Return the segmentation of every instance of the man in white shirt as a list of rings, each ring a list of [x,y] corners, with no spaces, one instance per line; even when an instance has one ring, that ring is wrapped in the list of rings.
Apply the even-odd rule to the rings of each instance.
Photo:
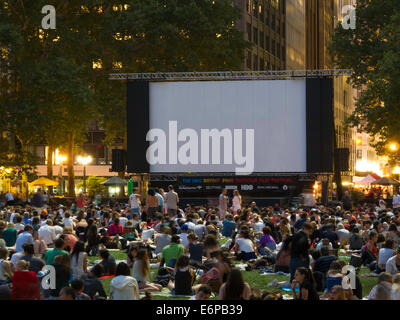
[[[170,192],[166,193],[167,211],[170,218],[174,217],[177,213],[179,199],[178,195],[174,190],[172,185],[171,185],[168,187],[169,191]]]
[[[14,203],[14,199],[13,195],[9,192],[7,192],[5,196],[7,200],[7,205],[13,205]]]
[[[75,222],[74,224],[73,218],[70,217],[70,213],[66,211],[65,216],[63,219],[63,223],[65,227],[69,227],[74,228],[75,226]]]
[[[40,227],[38,231],[38,237],[40,241],[44,241],[47,247],[53,247],[54,243],[54,242],[56,239],[56,234],[55,229],[54,229],[52,220],[48,219],[46,223],[46,225]]]
[[[397,254],[387,260],[386,265],[386,272],[391,274],[394,275],[400,272],[400,247],[397,251]]]
[[[15,211],[11,213],[10,220],[8,220],[12,223],[14,223],[14,220],[16,214],[17,214]]]
[[[124,229],[126,224],[126,223],[128,220],[126,216],[126,214],[123,214],[119,217],[120,223],[121,224]]]
[[[392,205],[393,209],[397,209],[400,208],[400,196],[398,192],[397,191],[393,197]]]

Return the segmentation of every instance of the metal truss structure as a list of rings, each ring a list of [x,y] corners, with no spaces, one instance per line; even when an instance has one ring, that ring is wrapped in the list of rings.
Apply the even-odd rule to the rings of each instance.
[[[351,76],[353,70],[349,69],[323,69],[319,70],[301,70],[269,71],[237,71],[215,72],[178,72],[156,73],[113,73],[108,76],[110,80],[163,81],[205,81],[250,80],[281,80],[300,79],[317,78],[332,77]]]

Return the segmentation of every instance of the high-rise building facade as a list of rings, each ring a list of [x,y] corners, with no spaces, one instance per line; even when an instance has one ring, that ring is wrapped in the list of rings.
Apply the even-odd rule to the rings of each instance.
[[[285,4],[287,0],[235,0],[235,5],[243,10],[243,17],[237,22],[237,26],[245,35],[245,39],[254,44],[250,50],[246,50],[245,59],[242,66],[242,70],[284,70],[286,67],[286,21],[285,16],[286,8]]]

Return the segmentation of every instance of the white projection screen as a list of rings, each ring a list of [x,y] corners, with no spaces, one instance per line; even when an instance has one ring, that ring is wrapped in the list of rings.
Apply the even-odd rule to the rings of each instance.
[[[162,129],[166,138],[163,144],[161,135],[154,139],[154,134],[162,132],[153,130],[153,140],[149,140],[148,158],[150,173],[185,173],[190,172],[229,173],[238,173],[238,168],[251,167],[251,156],[254,162],[251,172],[286,173],[302,173],[307,171],[306,104],[306,80],[258,80],[256,81],[203,81],[171,82],[150,82],[149,87],[149,129]],[[217,129],[220,133],[224,128],[227,136],[231,135],[232,139],[220,139],[220,147],[211,138],[207,144],[202,142],[202,130]],[[187,141],[177,141],[174,130],[170,131],[171,123],[177,125],[177,133],[192,132]],[[249,150],[246,139],[246,130],[254,130],[254,155]],[[238,152],[239,136],[242,143],[242,164],[235,160]],[[192,163],[188,163],[181,157],[185,150]],[[179,149],[190,140],[191,149]],[[166,148],[155,151],[156,142]],[[154,163],[160,156],[166,160]],[[197,152],[192,152],[197,140]],[[205,158],[208,149],[208,165]],[[219,149],[220,159],[215,155]],[[242,135],[239,135],[238,129],[242,129]],[[183,128],[192,130],[182,132]],[[251,142],[251,133],[247,136]],[[231,152],[226,158],[225,152]],[[225,149],[227,143],[231,148]]]

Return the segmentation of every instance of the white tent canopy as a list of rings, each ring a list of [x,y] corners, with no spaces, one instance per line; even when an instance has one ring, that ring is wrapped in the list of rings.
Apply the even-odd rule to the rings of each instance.
[[[356,184],[359,184],[368,185],[377,180],[369,174],[370,175],[368,175],[364,178],[359,181],[356,182]]]

